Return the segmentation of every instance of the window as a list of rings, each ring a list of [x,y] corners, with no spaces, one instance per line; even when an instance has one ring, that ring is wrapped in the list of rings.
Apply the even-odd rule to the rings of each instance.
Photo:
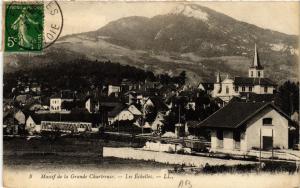
[[[226,86],[226,94],[229,94],[229,88],[230,87]]]
[[[253,71],[251,71],[251,77],[253,77]]]
[[[234,145],[234,149],[235,149],[239,150],[240,148],[241,135],[239,131],[234,131],[236,132],[233,132]]]
[[[266,87],[264,87],[264,92],[267,93],[268,92],[268,88]]]
[[[252,86],[249,86],[249,92],[252,92]]]
[[[240,132],[236,131],[234,132],[233,133],[233,138],[236,142],[240,142],[241,138],[241,136]]]
[[[223,131],[221,130],[217,130],[217,137],[219,140],[223,140]]]
[[[260,77],[260,71],[258,71],[258,77]]]
[[[238,91],[238,86],[235,86],[234,88],[237,93]]]
[[[272,125],[272,118],[264,118],[263,121],[263,125]]]
[[[245,87],[243,85],[242,89],[243,93],[245,91]]]

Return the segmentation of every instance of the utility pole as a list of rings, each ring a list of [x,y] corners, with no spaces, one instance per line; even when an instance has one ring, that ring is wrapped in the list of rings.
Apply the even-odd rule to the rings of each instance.
[[[273,138],[274,138],[273,135],[273,128],[272,131],[272,160],[271,160],[273,164],[274,155],[274,151],[273,142],[274,141]]]
[[[181,105],[179,103],[179,125],[181,123],[180,114],[180,109]]]
[[[121,114],[118,114],[118,133],[120,133],[119,130],[119,115]]]
[[[259,153],[260,151],[259,156],[259,170],[261,167],[261,127],[260,130],[260,136],[259,134],[260,138],[259,141],[260,139],[260,144]]]
[[[145,106],[146,102],[144,102],[144,104],[142,106],[143,115],[142,120],[142,125],[141,123],[142,129],[142,134],[143,136],[143,131],[145,116]]]

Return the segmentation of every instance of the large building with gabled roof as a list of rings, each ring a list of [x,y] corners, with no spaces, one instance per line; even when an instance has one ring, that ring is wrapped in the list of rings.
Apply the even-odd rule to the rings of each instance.
[[[272,103],[268,102],[231,102],[220,109],[197,125],[198,128],[203,128],[211,130],[211,151],[216,152],[235,152],[243,154],[256,149],[268,150],[275,149],[288,149],[291,143],[289,143],[291,130],[293,129],[293,125],[289,116],[288,116]]]
[[[226,102],[230,101],[234,97],[240,96],[240,92],[246,92],[258,94],[273,94],[275,89],[276,85],[273,81],[268,78],[266,78],[264,72],[264,68],[261,64],[258,52],[256,45],[255,45],[253,61],[249,67],[248,73],[248,77],[243,77],[237,76],[233,78],[229,78],[229,75],[223,81],[220,74],[218,72],[212,95],[213,97],[217,97],[221,99]]]

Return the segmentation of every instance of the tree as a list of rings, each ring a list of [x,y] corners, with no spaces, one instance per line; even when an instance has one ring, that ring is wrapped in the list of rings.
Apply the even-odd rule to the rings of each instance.
[[[183,71],[179,74],[178,78],[179,80],[179,84],[184,85],[186,80],[186,73],[187,72]]]
[[[293,82],[287,81],[281,85],[278,90],[275,97],[275,105],[276,105],[284,112],[288,115],[290,115],[297,111],[299,112],[299,82],[295,83]]]

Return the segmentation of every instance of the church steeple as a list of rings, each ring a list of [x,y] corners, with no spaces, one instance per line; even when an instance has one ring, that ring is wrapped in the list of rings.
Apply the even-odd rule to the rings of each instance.
[[[250,67],[251,68],[263,69],[263,68],[260,63],[260,60],[256,45],[256,44],[255,42],[254,55],[253,61]]]
[[[254,51],[254,55],[253,60],[249,68],[249,77],[256,77],[260,78],[264,77],[264,73],[263,69],[264,69],[260,62],[260,60],[258,52],[256,45],[256,42],[255,44]]]

